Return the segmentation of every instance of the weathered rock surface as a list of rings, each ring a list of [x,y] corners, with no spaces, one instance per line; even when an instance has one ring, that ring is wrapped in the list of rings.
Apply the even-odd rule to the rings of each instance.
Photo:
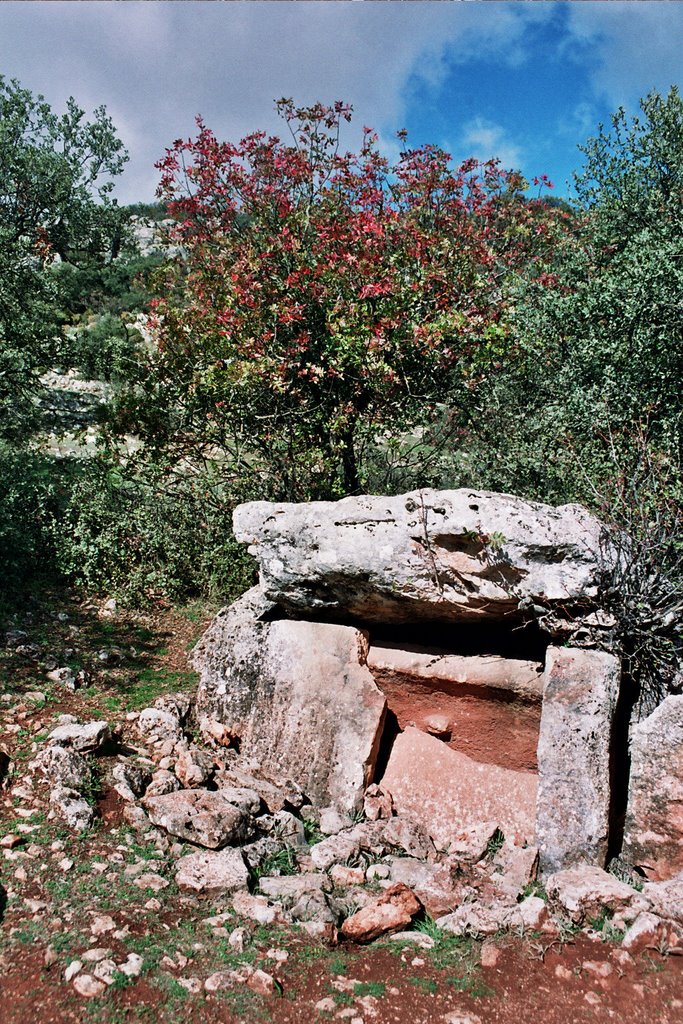
[[[330,889],[330,881],[324,873],[304,873],[287,876],[263,876],[259,878],[258,886],[268,898],[294,902],[305,893]]]
[[[683,696],[669,696],[653,713],[633,728],[631,743],[631,767],[628,805],[622,853],[623,858],[654,880],[670,879],[683,870]]]
[[[76,789],[61,786],[57,786],[50,793],[50,803],[65,820],[70,827],[76,831],[85,831],[91,826],[94,820],[94,810]]]
[[[247,889],[249,874],[241,850],[229,849],[215,852],[202,851],[182,857],[177,861],[176,883],[180,889],[210,895],[225,894]]]
[[[641,901],[643,910],[649,909],[649,901],[642,898],[638,892],[612,875],[595,866],[583,865],[555,873],[546,879],[546,889],[550,899],[560,905],[567,914],[577,923],[583,923],[586,919],[597,917],[603,909],[616,911]]]
[[[69,724],[60,725],[49,733],[47,745],[57,745],[80,752],[93,752],[99,750],[105,743],[111,739],[111,733],[108,723],[101,721],[93,721],[82,724],[73,721]]]
[[[410,815],[429,832],[439,849],[446,849],[465,830],[484,821],[495,821],[505,834],[516,835],[533,842],[537,780],[535,774],[504,769],[496,765],[480,763],[450,748],[439,740],[411,726],[396,738],[381,785],[383,790],[390,791],[397,813]]]
[[[90,769],[87,761],[81,754],[61,746],[56,745],[44,748],[35,759],[36,766],[40,768],[52,786],[60,786],[72,789],[78,790],[87,785],[90,779]]]
[[[536,812],[540,863],[542,872],[555,872],[582,862],[604,866],[607,856],[610,801],[610,757],[613,722],[620,686],[620,663],[613,655],[593,650],[551,647],[547,650],[542,713],[538,748],[539,782]]]
[[[204,790],[184,790],[176,792],[144,798],[143,804],[152,822],[172,835],[211,849],[215,849],[244,840],[248,834],[248,820],[244,812],[226,799],[222,793]]]
[[[579,506],[552,507],[506,495],[463,489],[452,491],[422,490],[394,497],[365,496],[298,505],[252,502],[236,507],[233,516],[234,535],[258,557],[264,596],[295,613],[321,618],[346,613],[369,621],[446,620],[513,615],[521,599],[565,607],[594,600],[601,524]],[[499,544],[487,543],[493,535]]]
[[[495,903],[488,905],[477,902],[475,903],[465,903],[453,912],[437,919],[437,923],[440,929],[449,933],[460,936],[469,935],[481,936],[492,935],[506,928],[512,908],[503,903]]]
[[[389,711],[395,714],[400,730],[412,725],[442,740],[453,748],[479,761],[517,770],[535,770],[543,685],[541,662],[493,656],[460,656],[438,649],[384,642],[371,644],[368,655],[368,666],[386,698]]]
[[[240,739],[240,753],[257,760],[265,777],[293,779],[313,802],[353,812],[360,806],[375,764],[386,702],[366,666],[367,640],[363,633],[349,626],[283,620],[267,623],[258,618],[258,597],[252,592],[218,615],[193,652],[193,663],[200,675],[198,702],[199,717],[220,722],[232,736]]]
[[[403,883],[396,883],[390,887],[379,897],[344,921],[341,931],[345,938],[360,943],[370,942],[384,934],[404,929],[409,925],[412,919],[421,909],[420,901]]]
[[[683,871],[674,878],[660,882],[646,883],[643,889],[643,895],[650,901],[654,913],[669,920],[675,921],[683,925]]]

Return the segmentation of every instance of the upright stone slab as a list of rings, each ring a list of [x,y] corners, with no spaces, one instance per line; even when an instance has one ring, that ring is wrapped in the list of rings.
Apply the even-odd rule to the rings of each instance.
[[[374,770],[385,712],[385,700],[366,665],[367,636],[351,626],[288,620],[266,621],[273,608],[263,603],[256,592],[251,592],[216,618],[193,653],[193,663],[200,675],[198,714],[207,736],[215,735],[217,721],[239,745],[241,754],[257,760],[262,774],[275,780],[292,780],[316,803],[353,812],[361,807],[364,790]]]
[[[593,650],[550,647],[547,651],[538,753],[539,782],[536,817],[536,839],[539,849],[541,870],[546,873],[560,871],[582,863],[604,867],[607,855],[610,803],[610,752],[614,717],[620,685],[620,662],[610,654]]]
[[[633,728],[631,744],[631,768],[628,803],[622,855],[628,862],[642,870],[650,879],[657,881],[671,879],[683,870],[683,695],[669,697],[649,716]]]

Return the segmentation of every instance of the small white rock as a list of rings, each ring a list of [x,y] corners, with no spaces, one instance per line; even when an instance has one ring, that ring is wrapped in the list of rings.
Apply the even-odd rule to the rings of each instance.
[[[89,998],[97,997],[105,991],[106,987],[105,983],[88,974],[78,974],[74,980],[73,985],[78,994],[84,997]]]
[[[83,962],[79,960],[74,960],[69,963],[64,972],[64,978],[66,982],[70,982],[83,968]]]

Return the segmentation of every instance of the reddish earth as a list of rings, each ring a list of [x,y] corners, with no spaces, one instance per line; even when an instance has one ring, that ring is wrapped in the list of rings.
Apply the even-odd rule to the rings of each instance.
[[[165,953],[174,954],[183,928],[189,937],[185,951],[193,957],[175,976],[203,980],[218,967],[219,938],[208,938],[201,919],[216,911],[210,901],[187,902],[171,892],[158,894],[164,905],[156,913],[142,909],[150,893],[130,895],[130,888],[97,888],[90,866],[122,849],[121,800],[109,789],[98,804],[101,824],[87,841],[67,839],[64,851],[25,860],[30,875],[22,885],[15,876],[16,862],[0,859],[4,887],[20,893],[3,911],[0,886],[0,1024],[137,1024],[232,1024],[271,1021],[275,1024],[314,1024],[319,1020],[362,1020],[364,1024],[437,1024],[456,1011],[484,1024],[677,1024],[683,1020],[683,957],[665,957],[653,949],[621,966],[619,947],[578,933],[563,945],[513,935],[493,942],[500,952],[494,966],[480,966],[481,946],[475,942],[465,954],[452,957],[379,943],[363,948],[349,945],[327,950],[297,933],[249,928],[255,965],[275,975],[282,988],[281,995],[258,997],[242,986],[226,993],[189,995],[176,983],[173,971],[159,966],[155,954],[144,952],[147,972],[127,987],[112,987],[100,998],[85,1001],[62,977],[64,966],[85,944],[67,949],[62,940],[86,927],[90,909],[99,910],[98,893],[113,900],[108,910],[119,927],[128,923],[130,938],[156,945]],[[115,719],[110,702],[136,698],[136,686],[144,671],[186,672],[186,651],[201,629],[201,622],[166,608],[147,616],[121,616],[109,625],[81,605],[62,603],[71,617],[64,626],[51,617],[33,622],[43,633],[46,651],[77,645],[83,663],[94,667],[93,685],[87,692],[55,692],[49,705],[5,704],[0,717],[10,729],[0,737],[20,766],[30,754],[33,736],[63,711],[86,717],[98,714]],[[8,693],[47,688],[44,668],[10,654],[5,660]],[[61,879],[73,886],[72,892],[35,914],[24,900],[52,899],[45,882]],[[97,669],[97,650],[110,645],[137,650],[114,669]],[[55,872],[53,861],[68,854],[77,864],[66,876]],[[1,794],[0,827],[15,814],[8,794]],[[114,947],[115,956],[125,952],[126,942],[103,937],[89,942]],[[287,950],[288,958],[280,967],[267,955],[271,947]],[[50,968],[44,964],[48,943],[56,949],[58,959]],[[316,1010],[317,1002],[332,998],[331,1013]],[[202,940],[204,951],[191,953],[194,940]],[[75,640],[68,631],[71,624],[80,628]],[[70,924],[62,909],[75,908]]]
[[[375,1024],[431,1024],[456,1011],[477,1016],[483,1024],[627,1024],[678,1024],[683,1018],[683,958],[664,959],[654,952],[621,969],[610,955],[610,948],[581,936],[558,952],[551,948],[541,960],[542,951],[529,941],[511,940],[501,946],[497,965],[481,971],[477,995],[458,992],[458,977],[451,971],[436,971],[419,951],[409,950],[399,955],[381,947],[338,949],[331,964],[330,954],[309,947],[310,957],[293,959],[277,972],[283,995],[264,998],[247,994],[246,1003],[233,1010],[223,995],[177,996],[173,999],[144,977],[127,989],[110,992],[101,1000],[85,1001],[42,965],[42,949],[22,949],[0,983],[0,1019],[5,1024],[58,1024],[63,1021],[118,1020],[191,1021],[195,1024],[233,1024],[264,1020],[288,1024],[331,1019],[347,1006],[355,1008],[353,1016]],[[332,1014],[316,1011],[315,1003],[334,994],[337,987],[349,990],[347,995],[337,992],[338,1003]],[[598,978],[585,963],[613,965],[609,978]],[[345,961],[344,974],[335,973],[341,961]]]
[[[424,648],[378,645],[370,647],[368,663],[377,684],[386,696],[389,710],[394,715],[401,731],[411,725],[438,736],[447,745],[477,761],[517,771],[535,771],[541,712],[541,664],[494,657],[450,657],[447,652]]]

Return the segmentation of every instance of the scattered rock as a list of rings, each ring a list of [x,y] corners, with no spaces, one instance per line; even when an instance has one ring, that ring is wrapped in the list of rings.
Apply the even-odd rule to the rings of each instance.
[[[225,989],[233,988],[239,977],[234,970],[222,970],[214,973],[207,977],[204,983],[204,989],[211,993]]]
[[[497,933],[507,927],[511,906],[504,904],[495,904],[487,905],[480,902],[464,903],[453,912],[437,919],[436,923],[440,929],[454,935],[490,936]]]
[[[194,745],[179,752],[174,769],[177,777],[183,786],[189,789],[202,786],[210,779],[213,774],[215,767],[214,757],[206,751],[202,751]]]
[[[152,779],[152,774],[148,768],[127,761],[116,764],[112,770],[112,776],[115,781],[126,785],[137,799],[144,794]]]
[[[50,794],[50,802],[57,810],[71,828],[76,831],[81,832],[90,828],[94,820],[94,810],[83,798],[77,790],[58,785]]]
[[[173,772],[161,768],[152,775],[151,781],[145,789],[145,796],[148,798],[165,795],[177,791],[181,788],[181,784],[177,777]]]
[[[381,935],[405,929],[412,919],[421,909],[421,904],[415,895],[403,883],[396,883],[385,890],[383,894],[346,920],[342,926],[342,933],[346,939],[360,943],[369,943]]]
[[[405,931],[391,934],[387,936],[388,940],[393,942],[412,945],[424,950],[430,950],[436,945],[435,940],[429,935],[424,932],[418,931]]]
[[[341,813],[336,807],[328,807],[320,810],[319,821],[319,828],[323,835],[333,835],[351,827],[352,823],[351,817],[345,813]]]
[[[89,784],[91,774],[89,765],[86,759],[74,750],[67,749],[62,746],[50,746],[40,752],[33,763],[43,772],[52,787],[59,786],[75,790],[80,790]]]
[[[329,881],[325,874],[319,873],[305,873],[286,876],[263,876],[259,878],[258,884],[261,891],[269,898],[294,902],[304,894],[313,891],[322,891],[329,887]]]
[[[106,984],[102,981],[88,974],[79,974],[73,979],[73,986],[78,994],[86,998],[93,998],[101,995],[106,990]]]
[[[233,897],[233,908],[239,916],[252,920],[262,925],[266,925],[274,923],[280,915],[277,909],[269,905],[266,898],[254,896],[248,893],[245,886],[245,891],[238,891]]]
[[[180,889],[199,893],[212,894],[231,893],[248,887],[249,873],[241,851],[231,849],[214,852],[199,852],[182,857],[177,861],[176,883]]]
[[[336,926],[342,916],[338,904],[323,892],[319,890],[310,890],[302,893],[291,907],[290,913],[292,920],[309,923],[313,922],[327,924]]]
[[[442,1019],[445,1024],[482,1024],[482,1020],[478,1015],[461,1010],[457,1010],[455,1011],[450,1011],[444,1015]]]
[[[436,858],[436,851],[430,835],[423,824],[406,813],[401,813],[385,821],[379,822],[379,834],[384,844],[401,849],[409,856],[431,861]],[[355,832],[364,848],[373,849],[373,840],[377,834],[372,832],[372,825],[367,825],[356,828]]]
[[[666,881],[646,883],[643,888],[643,895],[651,904],[653,912],[664,918],[671,920],[683,925],[683,870],[676,876]]]
[[[601,869],[590,865],[582,865],[550,875],[546,880],[546,890],[550,899],[556,902],[577,923],[581,924],[587,919],[597,917],[604,908],[613,911],[626,907],[635,901],[640,896],[634,889]]]
[[[73,671],[68,667],[61,667],[47,672],[47,678],[51,681],[63,686],[67,689],[74,691],[77,689],[76,677]]]
[[[198,995],[203,989],[202,983],[200,979],[196,977],[190,977],[186,978],[177,978],[176,980],[178,984],[192,994]]]
[[[156,708],[146,708],[139,715],[137,721],[137,728],[141,737],[149,744],[162,744],[170,741],[171,746],[184,740],[184,735],[178,717],[169,711]]]
[[[369,821],[374,821],[391,818],[393,811],[393,801],[390,793],[385,793],[378,784],[372,784],[365,789],[363,808],[365,816]]]
[[[332,836],[314,845],[311,850],[311,858],[315,866],[321,871],[327,871],[335,864],[343,864],[357,856],[360,848],[359,839],[353,834],[344,833]]]
[[[74,960],[69,963],[64,972],[64,980],[68,983],[83,969],[83,962],[79,960]]]
[[[82,960],[89,963],[97,963],[110,957],[112,952],[111,948],[101,947],[94,948],[91,948],[81,955]]]
[[[274,978],[269,974],[260,969],[256,969],[251,973],[246,982],[247,986],[257,994],[264,996],[271,995],[276,989],[276,983]]]
[[[248,836],[249,826],[245,814],[227,800],[220,791],[216,792],[204,790],[183,790],[159,796],[145,796],[143,804],[152,822],[170,834],[208,848],[215,849],[244,840]]]
[[[500,958],[501,951],[499,947],[490,941],[485,941],[482,945],[480,957],[481,966],[486,969],[492,968],[496,967]]]
[[[365,881],[365,872],[363,868],[354,868],[339,864],[334,864],[331,868],[329,874],[335,886],[346,887],[358,885],[362,885]]]
[[[52,730],[45,742],[49,745],[57,745],[81,752],[96,752],[106,743],[111,740],[111,731],[108,723],[101,721],[92,721],[84,724],[73,723],[63,724]]]
[[[145,890],[151,889],[154,892],[158,892],[169,886],[169,881],[157,873],[153,872],[146,872],[141,874],[134,880],[133,884],[140,889]]]
[[[95,917],[91,923],[90,931],[93,936],[98,936],[115,930],[117,926],[113,918],[107,915],[100,915]]]

